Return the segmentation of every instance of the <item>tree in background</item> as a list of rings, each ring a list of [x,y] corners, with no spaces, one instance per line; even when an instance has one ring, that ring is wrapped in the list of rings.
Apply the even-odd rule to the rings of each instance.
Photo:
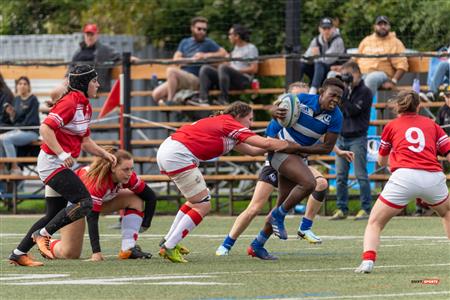
[[[284,49],[284,16],[285,2],[293,0],[260,0],[256,1],[234,0],[60,0],[14,0],[3,1],[0,10],[0,34],[56,34],[80,32],[83,24],[89,22],[96,22],[104,34],[127,34],[144,36],[156,47],[174,50],[180,39],[189,35],[189,20],[196,15],[202,15],[209,19],[210,36],[229,50],[226,33],[230,26],[235,23],[241,23],[252,30],[252,41],[260,50],[260,54],[271,54],[282,53]],[[450,15],[450,1],[442,0],[301,0],[301,44],[305,50],[308,43],[317,33],[318,20],[325,16],[340,18],[340,30],[348,48],[357,47],[362,38],[371,33],[374,20],[377,15],[386,15],[391,19],[393,29],[408,48],[419,50],[433,50],[450,41],[450,30],[448,19]]]

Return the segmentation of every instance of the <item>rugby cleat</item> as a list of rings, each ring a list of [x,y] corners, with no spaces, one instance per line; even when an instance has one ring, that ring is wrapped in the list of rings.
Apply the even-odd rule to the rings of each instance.
[[[370,260],[363,260],[359,267],[354,270],[355,273],[371,273],[373,270],[374,265],[374,261]]]
[[[216,256],[228,256],[230,251],[230,249],[228,249],[222,245],[220,245],[217,249],[215,253]]]
[[[40,230],[36,230],[31,236],[33,240],[36,244],[42,256],[47,259],[54,259],[54,256],[50,248],[50,240],[51,238],[47,236],[43,236],[40,234]]]
[[[190,252],[190,250],[185,246],[179,243],[175,247],[180,253],[180,254],[184,255],[188,255]],[[160,247],[163,247],[166,240],[163,238],[162,238],[159,244]]]
[[[121,250],[118,255],[118,258],[121,259],[151,259],[152,255],[151,253],[143,252],[140,246],[136,245],[136,246],[125,251],[123,251]]]
[[[42,262],[34,261],[32,257],[30,255],[26,254],[21,255],[17,255],[12,252],[8,258],[9,262],[14,265],[19,266],[34,267],[41,266],[45,265]]]
[[[270,254],[264,247],[255,245],[253,242],[247,249],[247,254],[253,257],[255,257],[259,258],[263,260],[277,260],[278,258]]]
[[[284,224],[284,216],[282,216],[278,215],[277,211],[275,208],[271,213],[269,220],[269,222],[272,226],[273,232],[276,236],[283,240],[287,240],[288,239],[288,235]]]
[[[308,241],[309,243],[314,244],[321,244],[322,242],[321,238],[315,235],[310,229],[308,230],[303,230],[303,232],[300,228],[297,233],[297,234],[300,239],[304,239]]]
[[[169,260],[174,263],[187,263],[188,261],[183,258],[181,254],[177,248],[169,249],[164,246],[160,248],[159,255],[161,257]]]

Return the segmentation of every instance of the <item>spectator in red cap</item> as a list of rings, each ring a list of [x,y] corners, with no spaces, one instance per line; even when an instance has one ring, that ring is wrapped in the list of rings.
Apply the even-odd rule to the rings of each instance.
[[[106,62],[116,62],[121,59],[121,55],[114,49],[109,46],[104,44],[99,41],[99,29],[97,25],[93,23],[85,25],[83,29],[84,36],[84,40],[80,43],[80,47],[73,56],[72,61],[77,64],[81,62],[87,63],[85,62],[91,63],[94,65]],[[99,92],[109,92],[111,88],[111,68],[99,66],[95,66],[98,73],[98,80],[100,84]],[[132,61],[136,61],[137,57],[132,57]]]

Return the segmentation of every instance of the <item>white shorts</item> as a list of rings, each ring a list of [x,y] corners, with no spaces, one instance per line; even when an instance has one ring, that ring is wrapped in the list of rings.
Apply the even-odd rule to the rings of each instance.
[[[444,202],[448,196],[448,189],[446,183],[446,175],[442,172],[432,172],[423,170],[402,168],[394,171],[379,197],[381,201],[391,207],[400,209],[406,207],[409,201],[418,198],[420,198],[430,206],[436,206]]]
[[[56,174],[66,168],[63,161],[59,159],[56,155],[52,155],[48,154],[42,150],[41,150],[38,156],[37,165],[37,170],[40,178],[45,184],[49,180]],[[76,161],[72,167],[73,171],[77,166]]]
[[[199,160],[194,156],[188,148],[181,143],[169,137],[160,145],[157,154],[157,163],[162,174],[165,174],[170,176],[178,174],[190,169],[196,168],[199,164]]]
[[[198,167],[199,161],[183,144],[177,141],[173,140],[169,137],[160,146],[157,153],[157,162],[160,169],[161,173],[169,176],[177,186],[183,195],[187,198],[193,197],[207,188],[205,181]]]

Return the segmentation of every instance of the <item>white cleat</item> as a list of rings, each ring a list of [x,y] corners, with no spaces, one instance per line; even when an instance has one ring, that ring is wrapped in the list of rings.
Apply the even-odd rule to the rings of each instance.
[[[230,251],[230,250],[226,248],[222,245],[218,247],[215,253],[216,256],[228,256]]]
[[[310,229],[308,230],[303,230],[303,231],[299,229],[297,233],[299,237],[299,238],[307,240],[309,243],[314,244],[321,244],[322,242],[321,238],[315,235]]]
[[[371,260],[363,260],[359,267],[355,269],[354,273],[371,273],[373,269],[374,265],[374,262]]]

